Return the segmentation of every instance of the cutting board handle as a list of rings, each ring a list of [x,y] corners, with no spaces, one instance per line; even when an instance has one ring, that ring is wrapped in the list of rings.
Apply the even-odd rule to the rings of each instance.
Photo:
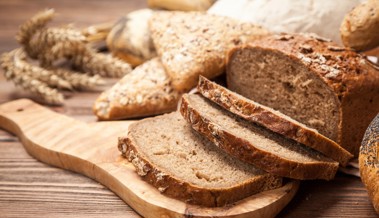
[[[61,114],[54,112],[27,99],[21,99],[0,105],[0,127],[18,136],[28,153],[39,160],[48,164],[83,174],[101,183],[110,189],[141,215],[145,217],[273,217],[290,201],[297,191],[299,183],[295,181],[289,182],[281,188],[260,193],[247,198],[227,207],[209,208],[185,204],[185,203],[162,195],[159,191],[142,180],[136,173],[134,166],[120,156],[117,146],[117,138],[126,134],[130,121],[108,122],[102,122],[87,124]]]

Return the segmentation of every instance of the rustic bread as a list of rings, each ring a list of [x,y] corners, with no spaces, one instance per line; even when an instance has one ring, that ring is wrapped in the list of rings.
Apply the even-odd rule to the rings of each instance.
[[[281,34],[283,35],[271,36],[253,42],[249,45],[237,48],[231,51],[228,62],[227,71],[227,82],[230,89],[248,98],[279,111],[306,125],[316,129],[322,134],[332,139],[354,155],[358,154],[360,144],[365,130],[372,119],[379,111],[379,72],[372,67],[370,63],[356,53],[345,48],[339,47],[325,39],[312,34]]]
[[[328,180],[333,179],[338,167],[338,163],[326,157],[320,153],[292,140],[290,140],[262,127],[247,121],[219,107],[219,106],[199,95],[191,95],[185,94],[182,98],[180,111],[184,117],[192,126],[197,131],[203,135],[225,151],[242,160],[275,175],[297,179],[323,179]]]
[[[362,3],[356,7],[349,13],[345,17],[341,24],[340,31],[342,41],[345,46],[353,48],[359,51],[372,49],[379,46],[379,0],[369,0]]]
[[[202,95],[227,110],[247,120],[260,125],[272,131],[312,148],[322,153],[326,156],[338,162],[344,167],[353,156],[348,152],[336,143],[328,138],[318,133],[317,130],[310,128],[283,114],[270,108],[248,99],[221,86],[209,80],[204,77],[200,76],[197,88]]]
[[[258,192],[279,187],[281,186],[281,178],[276,176],[271,175],[231,157],[194,131],[178,112],[168,114],[152,118],[148,118],[132,124],[129,128],[128,137],[119,139],[119,149],[126,158],[133,163],[139,175],[146,181],[156,187],[159,191],[168,196],[182,200],[190,204],[196,204],[210,207],[221,206],[237,201]]]
[[[112,53],[114,55],[129,63],[133,66],[136,66],[156,56],[155,49],[151,38],[149,29],[148,25],[148,21],[154,12],[150,9],[142,9],[134,11],[125,16],[122,16],[115,24],[112,28],[107,36],[106,41],[107,46]]]
[[[208,9],[214,2],[216,0],[179,0],[181,1],[175,0],[148,0],[147,3],[149,7],[153,8],[171,10],[177,11],[175,10],[182,11],[204,11]]]
[[[130,73],[126,75],[111,88],[100,95],[94,105],[94,112],[99,120],[111,120],[137,117],[160,114],[175,110],[177,103],[180,98],[181,94],[173,89],[171,86],[171,81],[168,77],[161,63],[158,58],[154,58],[137,67]]]
[[[199,74],[209,78],[213,78],[223,73],[225,66],[225,62],[226,52],[232,47],[261,37],[268,34],[268,31],[257,26],[247,23],[241,23],[230,18],[206,14],[199,12],[160,12],[154,14],[150,21],[150,29],[153,41],[158,54],[161,58],[162,63],[171,79],[174,88],[180,91],[187,91],[196,86]]]
[[[359,166],[361,178],[367,189],[372,202],[377,213],[379,213],[379,173],[378,175],[379,167],[379,151],[378,153],[379,147],[379,113],[371,123],[365,133],[360,150],[359,159]]]

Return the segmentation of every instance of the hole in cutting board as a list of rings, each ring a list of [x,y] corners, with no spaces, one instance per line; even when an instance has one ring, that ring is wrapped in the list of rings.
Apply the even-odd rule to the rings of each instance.
[[[15,111],[20,112],[24,111],[24,109],[23,108],[19,108]]]

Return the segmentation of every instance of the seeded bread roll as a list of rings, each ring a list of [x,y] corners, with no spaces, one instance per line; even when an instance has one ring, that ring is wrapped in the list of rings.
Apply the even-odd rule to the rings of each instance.
[[[169,76],[172,80],[172,84],[175,89],[181,91],[187,91],[196,86],[199,74],[209,78],[213,78],[223,73],[225,66],[225,59],[227,51],[232,47],[261,37],[268,34],[268,31],[258,26],[253,25],[249,23],[242,23],[229,18],[207,14],[199,12],[156,12],[152,17],[150,21],[150,29],[154,45]]]
[[[154,115],[176,110],[177,103],[180,98],[181,94],[173,89],[171,86],[171,81],[168,77],[161,63],[157,57],[137,67],[130,73],[126,75],[110,89],[104,92],[99,96],[94,105],[94,112],[99,120],[112,120],[130,118]]]
[[[138,174],[145,180],[157,188],[163,194],[186,202],[190,204],[195,204],[210,207],[223,206],[234,202],[259,192],[280,187],[283,180],[279,177],[271,175],[249,165],[241,162],[229,156],[206,139],[202,137],[191,128],[178,112],[168,114],[145,119],[130,125],[127,138],[119,138],[119,149],[122,153],[136,168]]]
[[[242,119],[221,108],[217,105],[201,96],[184,94],[181,101],[180,111],[185,119],[189,122],[194,129],[222,149],[241,160],[275,175],[296,179],[304,180],[309,179],[323,179],[328,180],[333,179],[338,168],[338,163],[326,157],[320,153],[294,141],[286,139],[282,136],[255,124]]]
[[[242,118],[262,126],[272,131],[303,144],[320,152],[334,160],[339,162],[344,167],[353,156],[348,152],[336,143],[323,135],[319,134],[317,130],[308,127],[279,112],[246,98],[223,87],[201,76],[200,76],[197,88],[202,95],[227,110],[237,115]]]
[[[346,47],[350,47],[355,49],[361,51],[372,49],[379,46],[379,0],[368,0],[354,8],[351,12],[347,14],[342,22],[340,29],[341,37],[343,43]]]
[[[359,159],[359,166],[361,178],[367,189],[372,202],[376,211],[379,215],[379,182],[378,184],[379,178],[379,151],[378,153],[379,147],[379,113],[369,126],[364,136],[360,150]]]
[[[348,151],[357,156],[363,135],[369,123],[379,111],[379,73],[371,64],[360,55],[346,48],[339,47],[325,39],[312,34],[284,34],[270,37],[253,42],[249,45],[233,49],[230,54],[227,69],[227,82],[230,89],[242,95],[259,103],[279,111],[296,120],[318,130],[322,134],[338,143]]]

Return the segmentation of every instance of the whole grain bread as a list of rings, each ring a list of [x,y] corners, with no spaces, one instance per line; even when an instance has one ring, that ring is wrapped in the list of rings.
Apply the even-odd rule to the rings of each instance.
[[[190,204],[195,204],[209,207],[222,206],[232,203],[258,192],[275,188],[280,187],[282,183],[281,177],[274,176],[263,171],[241,162],[225,153],[194,131],[178,112],[174,112],[164,115],[145,119],[130,125],[127,137],[123,138],[119,138],[119,149],[122,153],[136,168],[137,173],[146,181],[156,187],[161,192],[166,195],[186,202]]]
[[[348,152],[336,143],[323,135],[319,134],[317,130],[308,127],[281,113],[270,108],[248,99],[217,84],[209,80],[204,77],[200,76],[197,90],[205,97],[227,110],[247,120],[260,125],[272,131],[305,145],[318,151],[338,162],[344,167],[353,156]]]
[[[161,12],[153,14],[149,24],[152,38],[158,54],[161,57],[162,63],[171,79],[174,88],[180,91],[187,91],[196,86],[199,74],[209,78],[213,78],[224,72],[225,64],[225,58],[228,50],[233,47],[261,37],[268,34],[267,30],[249,23],[241,23],[230,18],[208,14],[200,12]]]
[[[360,143],[365,130],[370,122],[379,111],[379,71],[375,70],[362,56],[346,48],[339,47],[325,39],[313,34],[280,34],[282,35],[271,36],[234,49],[230,53],[227,69],[227,78],[228,88],[248,98],[279,111],[306,125],[316,129],[322,134],[336,142],[354,155],[358,155]]]
[[[94,105],[94,112],[99,120],[111,120],[146,116],[160,114],[167,112],[174,111],[180,98],[181,94],[171,87],[171,81],[168,77],[159,59],[158,58],[154,58],[137,67],[130,73],[126,75],[111,88],[100,95]]]
[[[377,213],[379,214],[379,182],[378,184],[379,176],[379,152],[378,154],[379,146],[379,113],[371,123],[366,131],[360,148],[359,161],[359,165],[360,173],[362,181],[365,185],[368,191],[369,196],[372,202]]]
[[[338,163],[326,157],[320,153],[292,140],[288,139],[265,128],[245,120],[223,109],[214,103],[199,95],[193,95],[184,94],[181,101],[180,111],[185,119],[189,122],[194,129],[210,140],[219,147],[234,156],[241,160],[251,164],[270,173],[280,176],[303,180],[308,179],[323,179],[328,180],[333,179],[338,167]]]
[[[347,47],[350,47],[359,51],[369,50],[379,46],[379,0],[368,0],[363,2],[347,14],[345,15],[344,19],[341,24],[340,29],[340,33],[343,44]]]

